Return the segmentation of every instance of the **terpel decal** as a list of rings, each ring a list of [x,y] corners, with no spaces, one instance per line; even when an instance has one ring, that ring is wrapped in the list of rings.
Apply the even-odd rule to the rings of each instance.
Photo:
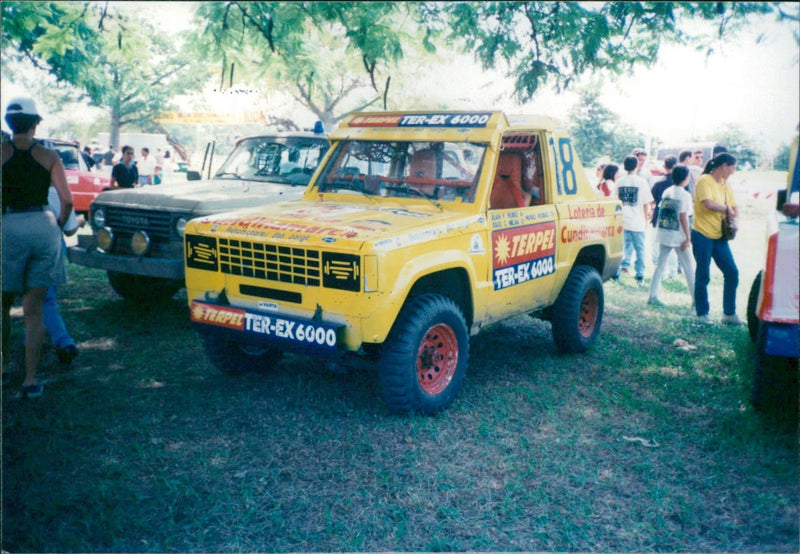
[[[337,341],[336,329],[326,324],[307,323],[282,317],[255,314],[239,309],[223,306],[216,306],[193,301],[191,308],[191,320],[194,322],[228,328],[251,334],[273,337],[307,345],[331,349],[336,347]]]
[[[191,320],[199,323],[203,323],[215,325],[238,330],[244,330],[245,311],[233,308],[212,306],[210,305],[193,302],[191,309]]]
[[[544,223],[496,231],[492,235],[493,263],[493,281],[495,290],[499,290],[538,278],[555,272],[555,245],[556,225],[553,221]]]
[[[498,290],[506,288],[529,281],[533,279],[554,273],[555,269],[554,264],[554,256],[548,256],[548,257],[515,265],[511,267],[495,270],[494,275],[494,290]]]
[[[353,118],[349,123],[349,127],[394,127],[398,125],[402,116],[400,115],[382,115],[368,116],[358,116]]]
[[[493,232],[493,239],[494,267],[499,268],[541,257],[555,253],[555,223],[551,222],[525,226]]]

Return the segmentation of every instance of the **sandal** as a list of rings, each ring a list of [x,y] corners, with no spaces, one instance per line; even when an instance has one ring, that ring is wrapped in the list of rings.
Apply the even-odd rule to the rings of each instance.
[[[30,385],[26,385],[22,387],[22,393],[24,398],[32,399],[36,398],[41,397],[43,393],[44,386],[41,382],[37,382]]]

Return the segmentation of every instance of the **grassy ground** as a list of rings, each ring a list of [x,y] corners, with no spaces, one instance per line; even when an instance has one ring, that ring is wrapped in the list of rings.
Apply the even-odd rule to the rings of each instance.
[[[45,396],[36,402],[19,399],[17,382],[3,390],[2,550],[10,551],[150,552],[155,551],[522,551],[797,552],[800,496],[797,427],[765,420],[748,405],[753,349],[745,329],[695,324],[683,282],[667,281],[661,296],[668,306],[649,309],[646,289],[638,289],[631,278],[606,285],[606,315],[600,342],[584,356],[557,356],[547,324],[524,316],[504,322],[473,338],[468,376],[458,400],[445,412],[432,418],[391,415],[381,400],[373,368],[360,364],[340,374],[312,359],[287,355],[275,372],[228,377],[211,368],[189,323],[184,293],[159,310],[125,304],[109,289],[103,272],[70,266],[71,283],[61,292],[62,312],[82,351],[71,370],[59,366],[51,350],[44,361]],[[761,218],[752,218],[734,243],[741,274],[739,312],[742,317],[764,238]],[[712,317],[721,316],[721,275],[714,269],[711,289]],[[11,322],[18,353],[22,322],[17,309]],[[673,345],[680,338],[696,349],[682,350]]]

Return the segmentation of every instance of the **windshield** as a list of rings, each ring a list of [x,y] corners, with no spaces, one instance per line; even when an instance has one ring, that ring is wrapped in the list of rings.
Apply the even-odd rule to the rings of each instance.
[[[56,144],[52,146],[56,151],[61,159],[65,169],[70,170],[88,171],[88,167],[84,167],[81,163],[81,154],[77,147],[73,145],[61,144]]]
[[[407,197],[422,196],[434,200],[460,200],[464,202],[473,202],[480,169],[486,145],[460,142],[351,141],[345,140],[338,144],[336,152],[331,156],[318,181],[320,192],[349,192],[387,197]]]
[[[259,180],[302,185],[306,185],[321,161],[328,148],[328,140],[323,138],[313,139],[262,137],[246,138],[239,142],[217,173],[216,178]]]

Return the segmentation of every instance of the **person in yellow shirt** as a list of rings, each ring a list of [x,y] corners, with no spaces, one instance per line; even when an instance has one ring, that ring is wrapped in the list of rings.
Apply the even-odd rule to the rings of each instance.
[[[736,314],[736,292],[738,285],[739,273],[727,239],[722,235],[722,221],[727,214],[734,218],[738,215],[734,194],[727,180],[736,170],[736,158],[727,152],[722,152],[710,160],[695,186],[694,201],[694,219],[691,234],[691,240],[696,266],[694,293],[696,315],[701,322],[710,323],[709,312],[708,285],[710,281],[710,265],[712,259],[723,274],[723,324],[738,325],[744,323]]]

